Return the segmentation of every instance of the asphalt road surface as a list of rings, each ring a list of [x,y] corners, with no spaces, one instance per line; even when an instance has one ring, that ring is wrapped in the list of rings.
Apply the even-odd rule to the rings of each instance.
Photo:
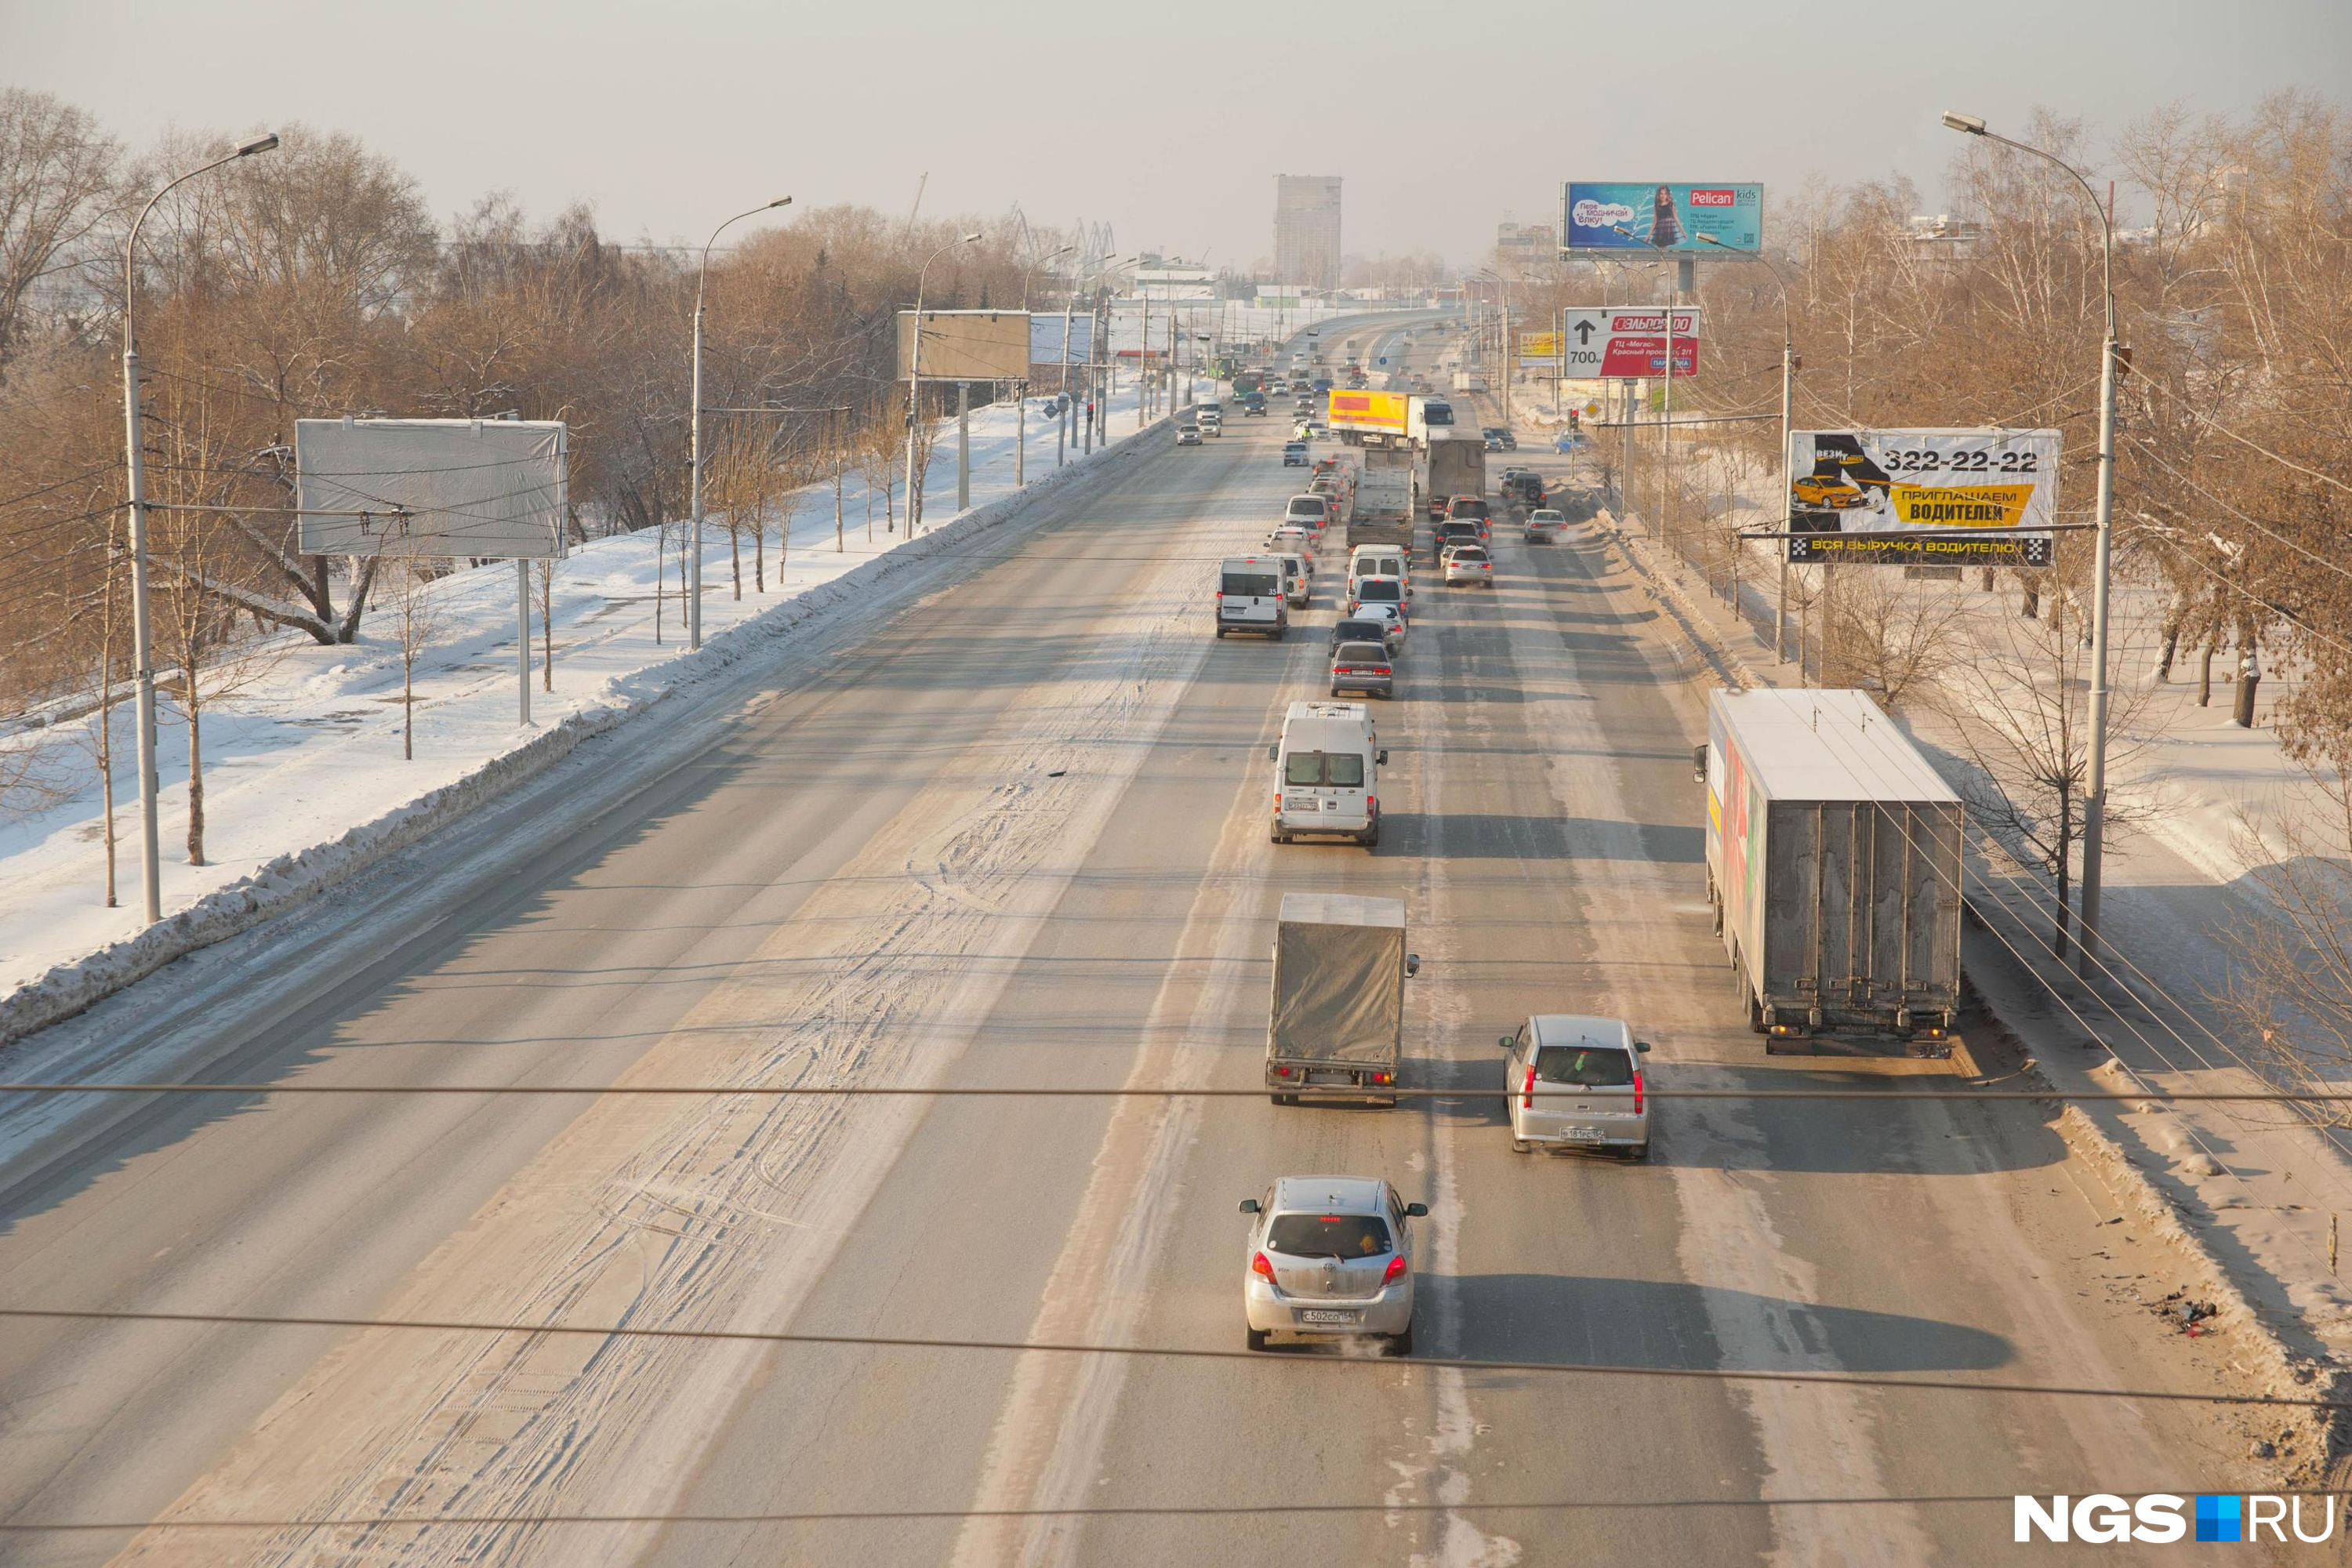
[[[1286,418],[1239,418],[1198,449],[1164,437],[934,568],[894,580],[874,616],[812,633],[663,718],[595,742],[513,801],[319,910],[182,965],[47,1040],[180,1077],[312,1082],[1257,1087],[1275,909],[1293,889],[1402,896],[1412,923],[1407,1084],[1499,1089],[1497,1037],[1533,1010],[1622,1013],[1654,1043],[1656,1086],[1956,1086],[1941,1068],[1763,1057],[1708,924],[1690,752],[1706,679],[1615,555],[1591,537],[1531,551],[1502,528],[1493,591],[1421,586],[1397,700],[1381,705],[1382,844],[1270,844],[1265,749],[1289,700],[1319,696],[1338,554],[1286,642],[1212,638],[1214,561],[1256,544],[1300,477],[1278,467]],[[0,1304],[1242,1350],[1240,1201],[1284,1173],[1381,1173],[1426,1203],[1420,1355],[1696,1371],[1777,1369],[2208,1391],[2227,1365],[2103,1288],[2149,1252],[2031,1103],[1666,1102],[1649,1164],[1512,1154],[1496,1100],[1436,1100],[1390,1111],[1278,1108],[1264,1100],[725,1097],[290,1098],[12,1109],[0,1126]],[[116,1522],[126,1529],[0,1535],[5,1563],[797,1563],[1981,1562],[2009,1554],[2011,1492],[2192,1490],[2245,1448],[2240,1424],[2191,1405],[1402,1365],[1313,1348],[1218,1360],[522,1332],[9,1321],[0,1338],[0,1523]]]

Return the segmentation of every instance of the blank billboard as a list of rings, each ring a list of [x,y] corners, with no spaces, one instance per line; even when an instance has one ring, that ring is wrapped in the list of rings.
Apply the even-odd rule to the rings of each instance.
[[[374,555],[386,551],[484,559],[550,559],[562,554],[562,524],[566,504],[567,426],[561,421],[344,418],[296,420],[295,438],[299,550],[311,554]]]
[[[922,311],[920,374],[924,380],[965,381],[1025,381],[1031,362],[1031,315],[1016,310],[926,310]],[[897,376],[904,380],[914,366],[915,311],[898,312]]]

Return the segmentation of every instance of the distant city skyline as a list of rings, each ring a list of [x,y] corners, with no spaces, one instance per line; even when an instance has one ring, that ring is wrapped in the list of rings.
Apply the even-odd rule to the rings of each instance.
[[[1024,0],[981,10],[922,0],[877,12],[728,0],[569,0],[487,7],[415,0],[397,13],[292,4],[87,0],[74,6],[0,8],[0,80],[48,91],[91,112],[135,151],[168,129],[235,131],[294,124],[352,133],[414,176],[432,210],[445,216],[503,190],[541,216],[583,200],[616,239],[697,243],[720,217],[777,192],[802,208],[853,202],[903,215],[922,182],[924,213],[998,218],[1017,203],[1034,226],[1110,222],[1122,250],[1158,249],[1236,267],[1273,258],[1266,191],[1283,169],[1320,168],[1346,181],[1349,255],[1433,250],[1456,264],[1484,259],[1502,222],[1551,223],[1562,179],[1761,180],[1770,213],[1815,176],[1834,184],[1904,175],[1917,184],[1921,211],[1948,210],[1942,175],[1960,144],[1936,119],[1948,106],[2021,131],[2036,107],[2083,121],[2091,172],[2123,181],[2109,145],[2126,124],[2177,102],[2187,114],[2244,113],[2267,94],[2292,88],[2338,100],[2340,66],[2352,57],[2352,7],[2336,0],[2253,0],[2216,27],[2210,8],[2178,0],[2082,0],[2064,5],[1984,0],[1962,13],[1828,0],[1773,16],[1731,0],[1691,0],[1671,27],[1498,0],[1470,13],[1360,0],[1349,30],[1288,40],[1265,13],[1211,6],[1187,14],[1184,37],[1171,39],[1162,13],[1086,10]],[[1458,28],[1461,68],[1436,69],[1431,27]],[[1227,26],[1247,47],[1206,47]],[[1822,40],[1853,40],[1833,63]]]

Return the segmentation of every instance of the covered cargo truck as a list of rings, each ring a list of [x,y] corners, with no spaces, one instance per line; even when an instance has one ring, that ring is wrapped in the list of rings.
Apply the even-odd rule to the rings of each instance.
[[[1423,501],[1433,518],[1443,512],[1448,500],[1458,494],[1485,499],[1486,492],[1485,454],[1482,442],[1474,435],[1470,439],[1453,438],[1432,442],[1422,454],[1417,479],[1422,487]]]
[[[1393,544],[1410,552],[1413,540],[1414,464],[1412,451],[1388,447],[1364,447],[1360,465],[1357,477],[1354,511],[1349,521],[1346,542],[1350,548],[1363,544]]]
[[[1334,1100],[1394,1106],[1401,1052],[1404,982],[1418,965],[1405,949],[1405,910],[1402,900],[1349,895],[1286,893],[1281,901],[1275,945],[1265,1082],[1276,1104]]]
[[[1696,760],[1706,790],[1706,865],[1710,902],[1741,986],[1750,1026],[1774,1042],[1837,1028],[1883,1029],[1905,1039],[1946,1039],[1958,1010],[1963,808],[1958,796],[1876,704],[1860,690],[1764,690],[1710,694],[1707,743]]]

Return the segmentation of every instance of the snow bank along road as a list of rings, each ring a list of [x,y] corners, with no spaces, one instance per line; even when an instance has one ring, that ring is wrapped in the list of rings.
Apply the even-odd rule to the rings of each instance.
[[[229,942],[44,1037],[195,1078],[373,1083],[1256,1085],[1273,912],[1290,889],[1402,894],[1415,924],[1410,1071],[1420,1082],[1499,1088],[1496,1037],[1532,1009],[1622,1011],[1654,1042],[1660,1085],[1948,1084],[1760,1055],[1708,932],[1688,750],[1700,694],[1601,549],[1503,545],[1494,594],[1425,588],[1399,700],[1385,706],[1381,849],[1266,843],[1265,749],[1288,700],[1319,694],[1331,574],[1289,642],[1213,641],[1206,595],[1216,556],[1255,543],[1296,478],[1277,467],[1282,421],[1234,420],[1223,440],[1181,450],[1162,441],[898,585],[897,612],[817,636],[655,724],[593,742],[518,798],[311,916]],[[0,1171],[0,1305],[604,1324],[1239,1349],[1240,1199],[1285,1172],[1381,1173],[1433,1206],[1419,1339],[1423,1354],[1675,1368],[1783,1368],[2210,1391],[2227,1352],[2177,1338],[2101,1289],[2139,1246],[2030,1103],[1669,1103],[1648,1166],[1513,1156],[1494,1101],[1436,1101],[1383,1113],[1213,1101],[728,1098],[174,1100],[23,1121]],[[2010,1493],[2221,1487],[2246,1438],[2195,1405],[1460,1371],[1305,1352],[1216,1362],[671,1340],[16,1321],[0,1339],[0,1521],[158,1521],[112,1533],[0,1535],[8,1563],[1401,1563],[1983,1561],[2007,1546]],[[728,1523],[418,1523],[570,1513],[765,1516]],[[224,1532],[161,1527],[222,1519],[347,1521]]]

